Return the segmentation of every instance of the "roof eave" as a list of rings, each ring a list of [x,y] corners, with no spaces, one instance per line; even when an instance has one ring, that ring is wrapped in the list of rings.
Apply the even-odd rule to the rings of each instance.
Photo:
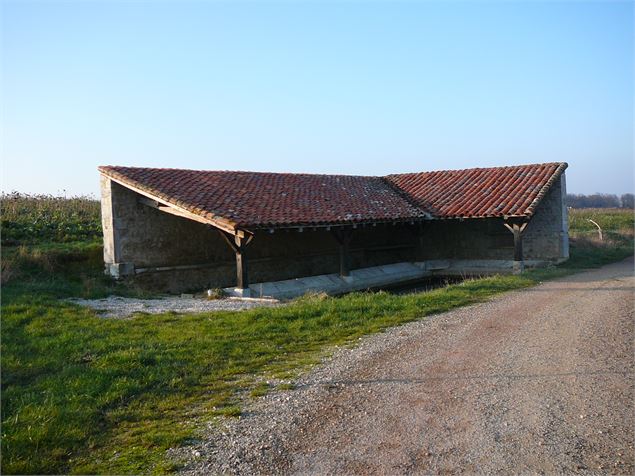
[[[361,227],[386,224],[393,224],[412,223],[425,221],[433,219],[433,217],[427,216],[414,216],[412,217],[405,217],[371,220],[349,221],[317,222],[318,223],[304,222],[277,224],[273,223],[265,224],[242,224],[239,226],[251,229],[275,230],[279,230],[322,228],[349,227]]]

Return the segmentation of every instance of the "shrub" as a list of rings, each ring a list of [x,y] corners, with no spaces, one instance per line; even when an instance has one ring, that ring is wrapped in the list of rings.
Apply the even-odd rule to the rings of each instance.
[[[99,201],[89,196],[79,196],[67,198],[48,195],[31,195],[15,192],[0,195],[2,236],[2,245],[32,244],[50,242],[60,242],[91,241],[100,238],[102,233]]]

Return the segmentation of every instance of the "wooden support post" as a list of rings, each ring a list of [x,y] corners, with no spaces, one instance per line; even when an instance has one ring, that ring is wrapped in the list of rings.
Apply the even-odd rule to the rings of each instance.
[[[514,261],[523,261],[522,240],[522,234],[518,225],[513,225],[514,247]]]
[[[342,277],[346,277],[350,276],[350,254],[349,243],[345,241],[345,242],[340,243],[340,274]]]
[[[514,272],[522,272],[524,267],[523,248],[522,243],[523,233],[529,221],[505,221],[504,226],[510,230],[513,234],[514,240]]]
[[[243,244],[243,239],[236,236],[235,241],[237,247],[236,254],[237,278],[237,288],[244,290],[249,288],[248,270],[247,263],[247,258],[245,252],[245,248]]]
[[[416,236],[416,253],[415,260],[418,262],[424,261],[424,252],[425,248],[424,237],[424,222],[419,222],[415,224]]]
[[[340,276],[345,278],[350,277],[350,244],[352,237],[352,229],[345,228],[345,229],[338,228],[332,230],[332,232],[339,245],[340,257]]]
[[[235,253],[237,278],[236,283],[236,289],[240,292],[242,296],[247,297],[249,293],[248,263],[246,253],[246,248],[253,238],[253,235],[249,235],[247,238],[236,235],[230,235],[220,230],[219,231],[221,235]]]

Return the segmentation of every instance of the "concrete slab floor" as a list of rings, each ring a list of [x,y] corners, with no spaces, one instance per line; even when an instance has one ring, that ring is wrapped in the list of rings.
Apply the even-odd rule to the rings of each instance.
[[[517,271],[519,264],[511,260],[435,260],[426,262],[404,262],[352,270],[349,277],[343,277],[336,273],[298,278],[273,282],[255,283],[243,290],[232,288],[223,289],[229,296],[240,297],[285,299],[290,299],[301,296],[309,292],[324,292],[331,295],[397,285],[431,276],[440,276],[508,274]],[[526,260],[523,264],[524,268],[545,266],[550,263],[543,261]]]

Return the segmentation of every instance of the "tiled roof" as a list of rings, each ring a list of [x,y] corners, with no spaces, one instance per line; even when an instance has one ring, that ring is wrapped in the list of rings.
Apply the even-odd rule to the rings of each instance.
[[[541,164],[501,167],[414,173],[390,175],[385,178],[408,195],[413,203],[430,213],[433,217],[444,218],[463,218],[521,216],[531,216],[540,201],[553,183],[567,167],[567,163],[547,163]]]
[[[99,167],[101,173],[125,185],[194,214],[212,220],[221,221],[232,228],[246,228],[310,226],[330,224],[417,220],[425,218],[458,218],[505,216],[530,216],[548,189],[566,167],[565,162],[533,165],[391,175],[383,177],[188,170],[107,166]]]
[[[391,185],[380,177],[247,172],[214,171],[121,167],[98,167],[101,173],[195,214],[212,220],[220,218],[238,228],[313,225],[411,220],[427,215],[394,191]]]

